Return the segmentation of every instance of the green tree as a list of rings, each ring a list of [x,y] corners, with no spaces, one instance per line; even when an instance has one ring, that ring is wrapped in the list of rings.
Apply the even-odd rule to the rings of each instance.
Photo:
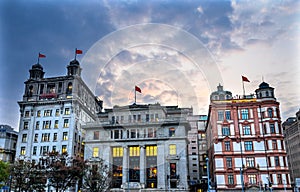
[[[9,164],[0,160],[0,188],[5,185],[5,184],[8,180],[9,176]]]
[[[90,161],[87,161],[86,164],[84,171],[83,178],[83,189],[88,192],[102,192],[107,191],[111,183],[111,173],[107,164],[105,164],[104,160],[99,158],[99,159],[94,160]]]

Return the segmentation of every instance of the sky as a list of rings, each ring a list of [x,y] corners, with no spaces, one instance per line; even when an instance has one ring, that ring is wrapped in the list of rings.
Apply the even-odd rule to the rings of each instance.
[[[140,104],[157,103],[164,105],[178,105],[182,107],[193,107],[194,114],[208,114],[209,94],[214,91],[219,83],[235,95],[243,95],[241,75],[246,76],[251,82],[244,82],[246,94],[253,94],[263,80],[275,89],[275,95],[280,104],[283,122],[287,117],[294,116],[300,107],[300,83],[299,79],[300,69],[300,2],[296,0],[278,1],[259,0],[255,1],[216,0],[210,1],[188,0],[90,0],[86,1],[72,0],[26,0],[1,0],[0,7],[0,124],[7,124],[18,130],[20,112],[17,102],[22,100],[24,89],[24,83],[29,77],[29,69],[37,62],[38,52],[45,54],[47,58],[41,58],[40,62],[45,72],[45,77],[62,76],[66,75],[66,67],[73,58],[75,48],[83,50],[83,54],[77,56],[83,70],[82,77],[92,91],[104,101],[104,108],[110,108],[115,105],[128,105],[134,102],[134,85],[139,86],[143,92],[136,95],[136,102]]]

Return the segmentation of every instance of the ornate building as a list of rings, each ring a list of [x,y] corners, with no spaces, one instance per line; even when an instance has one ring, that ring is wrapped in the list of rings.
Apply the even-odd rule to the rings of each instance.
[[[223,86],[219,85],[217,91],[213,92],[210,97],[211,102],[209,107],[208,122],[206,128],[208,147],[209,162],[211,186],[219,191],[240,191],[248,189],[253,189],[257,190],[268,189],[283,191],[291,188],[290,181],[290,177],[287,162],[287,155],[285,146],[280,114],[279,104],[276,100],[274,93],[274,88],[270,87],[268,83],[262,82],[255,91],[257,95],[245,95],[234,99],[231,92],[223,90]]]
[[[191,129],[186,117],[192,114],[192,108],[179,108],[176,106],[161,106],[160,104],[138,105],[135,104],[127,106],[116,106],[99,114],[99,122],[89,123],[83,127],[86,131],[85,155],[85,159],[94,161],[98,158],[104,159],[106,163],[110,165],[113,177],[113,182],[111,187],[111,191],[128,190],[133,191],[137,190],[146,191],[164,191],[168,190],[177,191],[188,191],[189,174],[188,147],[188,131]]]
[[[79,62],[73,59],[67,67],[67,75],[63,76],[45,78],[43,68],[40,64],[34,64],[30,70],[30,78],[25,83],[25,91],[23,96],[23,100],[18,102],[20,109],[20,114],[19,133],[16,156],[18,158],[26,158],[30,160],[37,161],[45,154],[52,151],[56,151],[62,153],[66,153],[70,156],[80,155],[83,156],[83,142],[85,135],[81,126],[87,122],[96,120],[96,113],[100,111],[102,107],[102,102],[96,98],[81,78],[81,70]]]
[[[0,160],[4,161],[5,162],[13,162],[15,158],[16,150],[16,145],[18,136],[18,132],[14,131],[12,127],[7,125],[0,125]]]

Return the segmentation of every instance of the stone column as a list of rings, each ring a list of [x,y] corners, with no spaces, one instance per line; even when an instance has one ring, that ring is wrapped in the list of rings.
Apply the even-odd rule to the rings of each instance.
[[[167,177],[167,166],[166,168],[167,160],[167,155],[165,153],[164,144],[162,142],[158,142],[157,145],[157,157],[160,157],[158,158],[157,159],[157,188],[167,189],[166,183]]]
[[[146,165],[145,160],[145,146],[143,145],[141,146],[140,147],[140,179],[141,187],[144,188],[145,188],[145,181],[146,183],[145,178]]]
[[[124,188],[125,186],[123,185],[127,182],[128,182],[129,165],[129,159],[128,150],[128,146],[124,146],[123,149],[123,163],[122,176],[123,174],[122,179],[122,183]]]

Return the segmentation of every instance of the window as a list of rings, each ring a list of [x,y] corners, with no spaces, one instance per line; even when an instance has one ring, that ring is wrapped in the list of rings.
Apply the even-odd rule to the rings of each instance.
[[[38,134],[35,134],[34,138],[34,142],[38,142]]]
[[[137,121],[140,122],[141,122],[141,115],[138,115],[137,117]]]
[[[249,119],[249,110],[247,109],[241,109],[241,117],[244,121],[245,120]]]
[[[268,108],[267,111],[269,119],[270,118],[274,117],[273,116],[273,112],[272,108]]]
[[[36,123],[36,125],[35,129],[37,129],[38,131],[40,123],[38,120]]]
[[[149,114],[146,114],[146,122],[149,122],[150,118]]]
[[[282,175],[281,174],[277,174],[277,180],[278,184],[282,184]]]
[[[65,110],[64,114],[66,115],[70,115],[70,108],[65,108]]]
[[[122,139],[123,137],[123,131],[121,130],[114,130],[110,133],[112,133],[111,137],[112,136],[111,138],[114,139]],[[133,134],[134,136],[135,134],[135,130]]]
[[[177,154],[176,149],[176,145],[174,144],[170,144],[169,147],[169,154],[172,155],[176,155]]]
[[[170,179],[177,179],[177,176],[176,163],[170,163]],[[177,181],[171,182],[170,180],[170,187],[172,188],[176,188],[177,186]]]
[[[52,146],[52,152],[56,152],[56,146]]]
[[[272,124],[270,124],[270,133],[273,134],[275,133],[275,126],[272,122]]]
[[[274,157],[275,162],[275,166],[280,166],[279,157],[277,156]]]
[[[62,153],[67,153],[67,146],[66,145],[62,145]]]
[[[24,117],[26,117],[26,118],[30,116],[29,113],[30,115],[30,111],[25,111],[25,113]]]
[[[68,132],[63,132],[63,139],[64,141],[68,140]]]
[[[253,157],[246,157],[246,167],[255,167],[255,158]]]
[[[21,147],[20,155],[21,153],[21,155],[25,155],[26,153],[26,148],[25,147]]]
[[[158,122],[159,121],[159,117],[158,114],[155,114],[155,121]]]
[[[57,141],[57,133],[54,133],[53,137],[53,141]]]
[[[278,149],[277,144],[277,140],[272,140],[272,148],[273,150],[277,150]]]
[[[226,157],[226,167],[228,168],[232,168],[232,158],[230,157]]]
[[[146,156],[157,156],[157,146],[146,146]]]
[[[23,129],[28,129],[28,125],[29,123],[28,122],[24,122]]]
[[[23,134],[22,137],[22,142],[27,142],[27,134]]]
[[[231,114],[230,110],[226,110],[225,112],[225,116],[226,120],[230,120],[231,118]]]
[[[253,149],[253,145],[252,141],[245,141],[245,151],[252,151]]]
[[[52,110],[44,110],[44,116],[47,116],[45,117],[50,116],[51,116],[52,112]]]
[[[245,125],[247,126],[243,126],[243,131],[244,135],[251,135],[251,129],[249,125]]]
[[[230,141],[226,141],[224,142],[225,150],[226,151],[231,151]]]
[[[234,179],[233,175],[229,175],[227,176],[228,180],[228,184],[230,185],[233,185],[234,183]]]
[[[64,128],[68,128],[69,126],[69,119],[64,119]]]
[[[51,121],[43,121],[43,129],[49,129],[51,124]]]
[[[220,110],[218,112],[218,120],[220,121],[224,120],[224,111]]]
[[[230,131],[229,127],[225,126],[227,127],[222,127],[222,135],[225,136],[230,136]]]
[[[50,139],[50,133],[44,133],[43,132],[41,141],[44,142],[48,142]]]
[[[55,120],[54,128],[58,128],[59,126],[59,120]]]
[[[41,95],[44,91],[44,84],[41,84],[40,87],[40,93]]]
[[[37,151],[37,146],[34,146],[33,149],[33,155],[36,155]]]
[[[59,116],[60,114],[60,113],[59,109],[56,109],[55,114],[55,116]]]
[[[99,148],[97,147],[93,147],[93,153],[92,157],[99,157]]]
[[[112,149],[113,154],[113,157],[123,157],[123,147],[114,147],[112,148],[113,150]]]
[[[41,117],[41,111],[39,109],[37,112],[37,117]]]
[[[95,140],[99,140],[100,139],[99,135],[99,131],[94,131],[93,136],[94,141]]]
[[[129,156],[132,156],[130,157],[135,156],[140,156],[140,147],[138,146],[132,146],[130,147],[129,148]]]
[[[169,137],[174,137],[175,135],[175,128],[173,127],[171,128],[169,128]]]
[[[72,83],[70,82],[69,81],[68,86],[66,92],[66,94],[71,94],[72,92]]]
[[[147,130],[148,138],[155,138],[156,136],[156,129],[154,128],[148,128]]]
[[[256,175],[249,174],[248,176],[248,180],[249,184],[256,184],[257,183],[257,179]]]

